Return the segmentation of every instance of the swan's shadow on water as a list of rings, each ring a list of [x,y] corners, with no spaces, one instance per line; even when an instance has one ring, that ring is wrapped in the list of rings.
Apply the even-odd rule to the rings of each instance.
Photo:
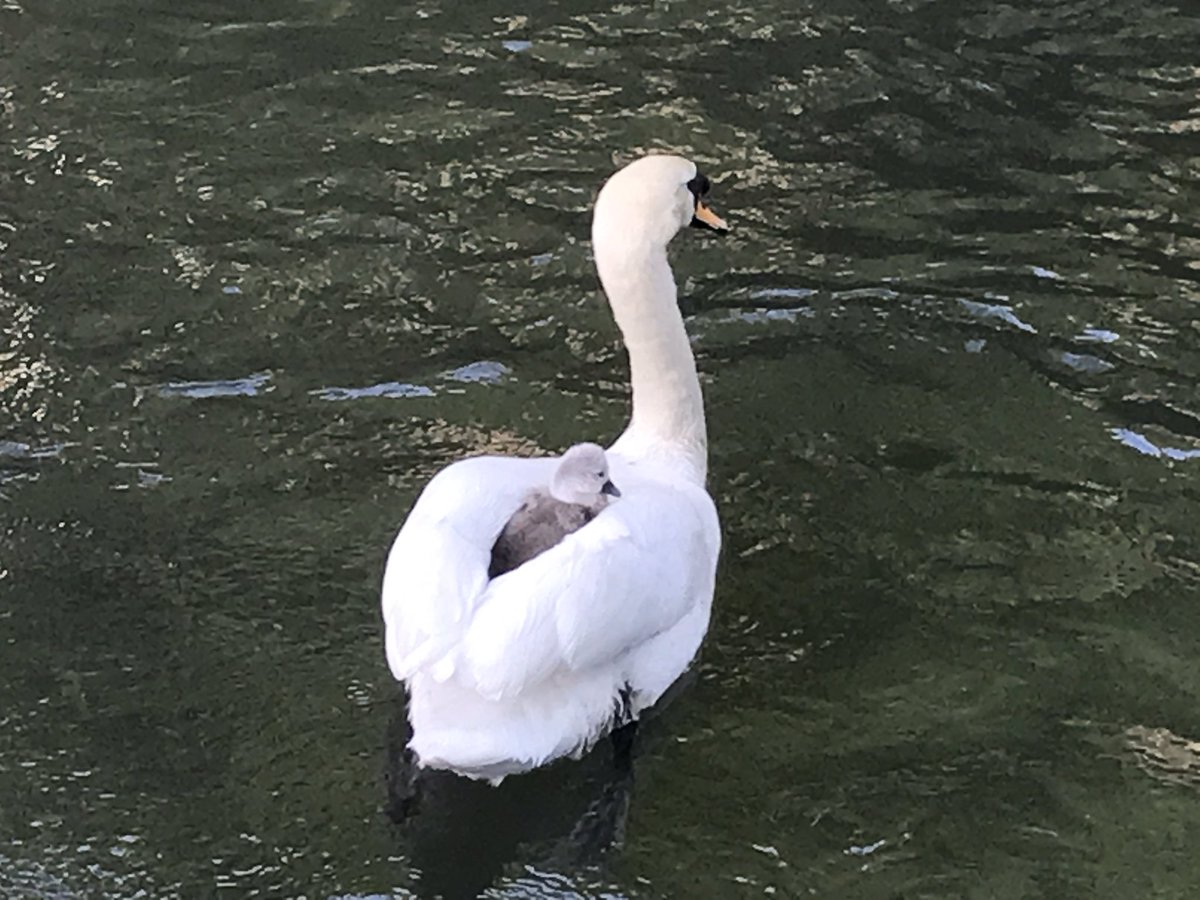
[[[388,794],[385,812],[397,824],[406,855],[420,875],[420,896],[448,900],[476,897],[504,875],[518,873],[526,865],[566,875],[590,871],[593,875],[622,843],[633,789],[633,763],[614,759],[614,746],[605,740],[579,762],[564,761],[521,776],[508,778],[498,787],[439,771],[423,771],[416,777],[405,747],[411,735],[403,701],[398,699],[389,724],[385,776]]]

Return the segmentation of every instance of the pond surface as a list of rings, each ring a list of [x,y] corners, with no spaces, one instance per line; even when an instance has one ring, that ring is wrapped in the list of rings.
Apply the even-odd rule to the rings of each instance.
[[[1200,20],[1169,4],[1126,0],[683,3],[496,2],[0,0],[0,895],[7,897],[498,897],[1181,898],[1200,885],[1200,227]],[[385,550],[420,486],[441,465],[476,452],[540,453],[620,432],[627,413],[625,357],[590,264],[589,206],[614,166],[653,148],[689,154],[715,180],[714,203],[736,229],[726,240],[681,234],[674,261],[708,399],[712,487],[726,536],[712,628],[693,682],[641,735],[633,778],[616,778],[603,752],[483,791],[446,779],[418,821],[392,822],[386,776],[400,743],[397,691],[384,663],[377,593]]]

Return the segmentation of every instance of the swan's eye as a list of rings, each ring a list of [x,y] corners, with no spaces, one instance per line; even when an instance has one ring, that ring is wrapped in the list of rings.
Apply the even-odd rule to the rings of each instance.
[[[697,201],[702,197],[708,194],[711,188],[711,184],[708,178],[698,170],[696,176],[687,183],[687,187]]]
[[[605,478],[605,474],[602,472],[597,472],[596,474],[596,478],[603,480]]]

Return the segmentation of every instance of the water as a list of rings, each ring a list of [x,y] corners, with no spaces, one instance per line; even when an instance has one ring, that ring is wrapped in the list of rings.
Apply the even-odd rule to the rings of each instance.
[[[18,897],[471,895],[569,897],[1192,897],[1200,880],[1195,844],[1200,822],[1200,531],[1195,514],[1200,463],[1200,237],[1194,221],[1200,198],[1200,18],[1166,3],[1102,2],[680,3],[404,4],[357,0],[184,4],[4,0],[0,5],[0,398],[0,895]],[[654,147],[690,154],[715,180],[714,203],[736,229],[725,241],[683,234],[674,258],[710,410],[712,481],[726,536],[712,631],[694,682],[644,735],[632,782],[613,777],[603,752],[481,793],[447,782],[423,823],[392,824],[384,775],[399,743],[396,691],[384,665],[376,597],[384,550],[421,483],[445,462],[479,451],[530,453],[618,433],[626,413],[624,358],[588,258],[588,206],[613,165]]]

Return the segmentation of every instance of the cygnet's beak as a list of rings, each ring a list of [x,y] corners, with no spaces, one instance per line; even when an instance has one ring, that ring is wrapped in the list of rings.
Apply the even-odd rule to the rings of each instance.
[[[730,226],[709,207],[705,205],[703,201],[697,200],[693,219],[690,223],[692,227],[702,228],[719,232],[729,232]]]
[[[599,493],[615,497],[616,498],[622,496],[620,491],[611,480],[607,480],[603,485]]]

